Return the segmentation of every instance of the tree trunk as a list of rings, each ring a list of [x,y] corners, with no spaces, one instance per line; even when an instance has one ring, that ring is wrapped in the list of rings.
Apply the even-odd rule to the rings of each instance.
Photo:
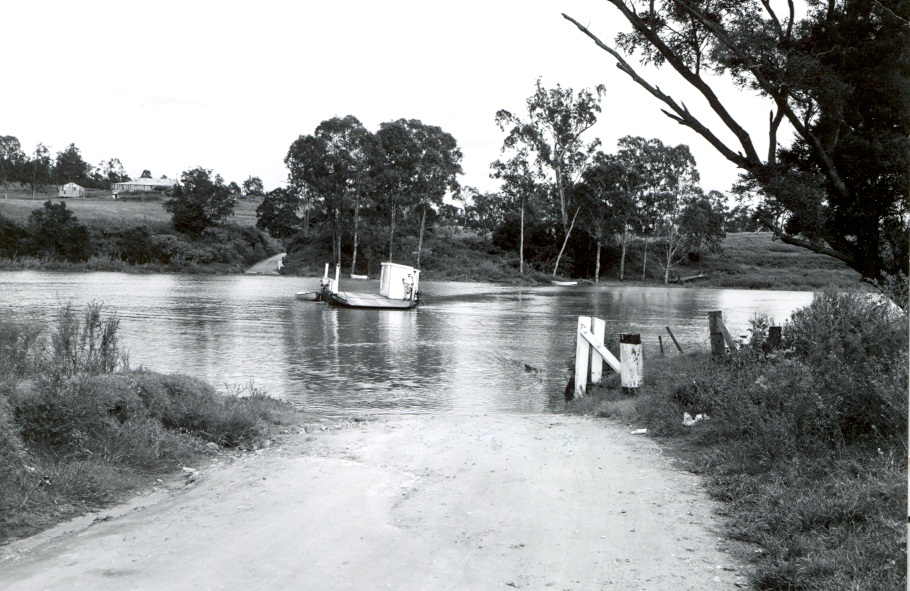
[[[389,249],[389,253],[388,262],[393,262],[393,248],[395,225],[396,215],[396,208],[393,206],[391,214],[390,233]]]
[[[351,269],[351,274],[355,273],[357,259],[357,255],[359,240],[358,235],[359,217],[360,199],[359,196],[355,203],[353,237],[353,251]]]
[[[621,236],[621,254],[620,277],[620,281],[624,281],[625,260],[626,256],[627,238],[627,224],[624,224]]]
[[[642,277],[642,281],[646,280],[646,270],[648,258],[648,243],[649,237],[647,234],[645,235],[644,250],[643,268]]]
[[[422,246],[425,228],[426,212],[426,204],[424,204],[422,214],[419,233],[418,242],[418,247],[416,265],[419,269],[420,263],[422,250]]]
[[[524,231],[525,213],[524,201],[522,198],[521,205],[521,211],[520,242],[519,250],[520,264],[520,274],[524,275],[523,262]]]
[[[566,247],[578,213],[581,210],[578,208],[575,213],[570,224],[563,243],[556,261],[553,274],[555,278],[557,274],[560,261]]]
[[[595,273],[595,283],[599,283],[599,279],[601,260],[601,254],[602,244],[599,239],[597,242],[596,264]]]

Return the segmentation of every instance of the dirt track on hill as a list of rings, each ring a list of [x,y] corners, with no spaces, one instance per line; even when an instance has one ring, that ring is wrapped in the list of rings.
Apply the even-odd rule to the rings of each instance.
[[[696,476],[675,470],[653,442],[612,423],[581,417],[548,415],[402,416],[396,418],[313,428],[259,453],[201,467],[193,482],[152,494],[132,506],[100,514],[91,525],[70,525],[0,548],[0,587],[6,591],[47,589],[136,590],[189,589],[450,590],[519,589],[727,590],[746,585],[734,561],[719,550],[719,528]]]

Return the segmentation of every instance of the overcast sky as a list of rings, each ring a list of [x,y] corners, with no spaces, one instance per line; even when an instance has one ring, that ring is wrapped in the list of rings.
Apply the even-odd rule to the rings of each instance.
[[[489,177],[489,163],[498,157],[503,135],[493,121],[498,108],[521,111],[539,76],[548,88],[557,84],[577,90],[603,83],[608,88],[599,122],[588,134],[601,138],[608,152],[623,135],[656,137],[670,144],[688,143],[695,155],[705,190],[728,190],[738,172],[697,135],[660,114],[660,104],[614,67],[615,61],[559,15],[565,11],[609,42],[626,22],[605,0],[494,0],[439,3],[413,0],[298,2],[258,0],[254,2],[171,2],[137,3],[82,0],[2,3],[4,88],[0,92],[0,135],[16,135],[27,154],[41,141],[55,154],[74,142],[90,164],[116,156],[134,179],[146,168],[156,176],[174,176],[199,164],[239,183],[251,175],[260,177],[268,190],[285,182],[287,173],[283,160],[291,143],[329,117],[352,114],[373,132],[383,122],[408,117],[439,126],[455,137],[464,154],[462,183],[490,192],[498,187]],[[760,147],[769,106],[729,88],[723,93],[741,114],[753,114],[753,138]],[[643,70],[653,82],[683,100],[695,113],[704,112],[703,102],[687,92],[670,70]]]

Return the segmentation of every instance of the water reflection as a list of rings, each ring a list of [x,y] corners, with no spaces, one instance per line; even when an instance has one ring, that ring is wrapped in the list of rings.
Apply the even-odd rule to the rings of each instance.
[[[0,272],[0,313],[7,317],[32,312],[49,319],[68,300],[80,307],[90,301],[102,301],[121,317],[121,336],[134,364],[158,371],[187,373],[220,385],[254,385],[308,409],[328,415],[400,412],[538,412],[562,407],[567,363],[573,353],[577,315],[593,315],[607,319],[608,342],[615,343],[622,332],[640,332],[647,356],[657,354],[659,336],[669,325],[685,349],[708,348],[707,311],[722,309],[732,335],[743,334],[753,314],[766,314],[780,321],[812,299],[810,293],[610,286],[519,288],[486,284],[421,282],[425,296],[419,309],[410,311],[346,310],[293,299],[294,291],[316,289],[319,280],[280,277],[143,275],[107,273],[78,274],[35,272]],[[375,281],[356,284],[358,290],[376,291]]]

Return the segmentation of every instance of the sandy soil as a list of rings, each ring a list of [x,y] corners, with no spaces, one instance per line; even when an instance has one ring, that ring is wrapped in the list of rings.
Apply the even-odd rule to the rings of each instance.
[[[519,589],[727,590],[746,585],[738,566],[719,549],[719,526],[696,477],[674,469],[653,441],[630,434],[630,428],[582,417],[543,415],[488,415],[480,416],[413,416],[313,428],[264,451],[200,467],[192,483],[174,483],[130,505],[0,548],[0,587],[6,591],[48,589],[135,590],[188,589],[452,590]]]

